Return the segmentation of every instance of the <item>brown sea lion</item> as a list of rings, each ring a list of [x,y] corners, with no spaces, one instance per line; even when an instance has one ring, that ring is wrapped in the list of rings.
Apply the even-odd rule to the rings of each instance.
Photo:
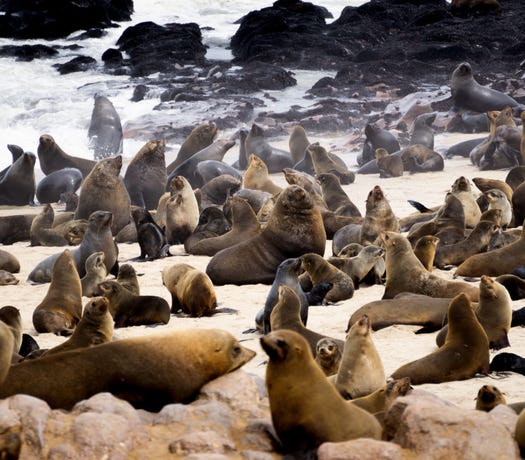
[[[469,157],[472,163],[477,166],[480,166],[480,162],[485,156],[489,149],[489,148],[494,149],[494,145],[493,142],[497,125],[498,116],[502,113],[499,111],[488,111],[486,114],[489,124],[489,136],[473,148],[470,150]]]
[[[123,180],[130,197],[131,204],[150,210],[156,208],[159,198],[164,192],[167,179],[165,160],[165,140],[148,141],[135,155],[127,167]]]
[[[66,246],[68,243],[63,233],[53,228],[54,212],[52,207],[50,204],[46,204],[40,214],[39,214],[33,219],[30,230],[30,246]]]
[[[103,296],[109,300],[110,306],[110,312],[114,320],[116,328],[140,325],[159,324],[157,323],[168,324],[170,317],[170,308],[167,302],[161,297],[149,295],[148,296],[136,295],[121,285],[118,281],[112,280],[108,280],[99,284],[99,289]]]
[[[66,223],[61,226],[62,232],[69,245],[72,246],[80,245],[83,239],[88,227],[88,220],[84,219],[76,219],[70,221]]]
[[[432,125],[436,118],[437,113],[433,112],[431,113],[423,113],[417,116],[414,120],[412,125],[410,141],[410,145],[419,144],[426,146],[431,149],[434,149],[434,133],[432,127]]]
[[[78,402],[101,392],[109,392],[128,401],[136,407],[158,412],[164,405],[172,403],[187,403],[193,400],[203,385],[213,379],[237,369],[254,357],[256,352],[245,348],[228,332],[215,329],[190,329],[119,340],[92,347],[79,349],[27,361],[11,366],[6,377],[0,387],[0,398],[22,393],[34,396],[47,402],[51,408],[70,410]],[[2,365],[0,372],[5,372]]]
[[[288,168],[284,168],[283,171],[286,180],[288,184],[292,185],[296,185],[300,186],[314,196],[322,197],[322,189],[319,184],[315,177],[305,172],[298,171],[294,169]]]
[[[337,373],[332,381],[339,392],[345,399],[352,399],[368,395],[384,385],[386,381],[385,373],[381,359],[372,340],[371,333],[371,323],[368,317],[365,315],[355,322],[351,327],[347,334],[340,365]]]
[[[278,265],[285,259],[296,257],[309,252],[324,254],[326,242],[326,235],[319,209],[315,207],[312,198],[305,190],[298,186],[293,185],[288,187],[279,194],[276,204],[265,227],[260,234],[229,248],[219,251],[209,262],[206,271],[215,285],[232,284],[272,283]]]
[[[402,158],[398,155],[391,155],[386,149],[382,148],[375,149],[375,158],[379,172],[379,177],[382,178],[399,177],[403,175],[404,171],[404,167]]]
[[[322,173],[317,176],[317,179],[322,189],[322,196],[329,210],[333,211],[339,215],[353,217],[361,217],[361,213],[342,188],[338,176],[331,173]]]
[[[265,191],[273,194],[281,192],[282,188],[273,183],[269,176],[268,169],[263,160],[262,160],[254,154],[250,154],[248,167],[243,176],[243,187],[246,188]]]
[[[415,255],[407,238],[400,234],[393,232],[382,232],[381,238],[386,251],[386,281],[383,299],[390,299],[400,292],[410,292],[428,295],[432,297],[439,297],[450,298],[460,293],[464,293],[473,301],[479,301],[479,289],[467,282],[451,281],[443,279],[432,273],[429,273]]]
[[[462,204],[465,217],[465,226],[468,228],[474,228],[479,221],[482,214],[473,192],[469,181],[463,176],[461,176],[453,182],[450,193],[455,196]]]
[[[245,140],[245,148],[247,154],[256,154],[266,165],[270,173],[280,172],[284,167],[293,167],[293,162],[289,152],[272,147],[264,137],[264,131],[261,126],[253,123],[249,132]]]
[[[37,332],[50,332],[59,335],[70,335],[82,316],[82,304],[81,300],[82,292],[80,278],[75,265],[75,262],[68,248],[56,258],[53,266],[51,282],[45,297],[35,309],[32,318],[33,324]]]
[[[13,348],[11,349],[11,353],[18,353],[23,340],[22,336],[23,330],[22,318],[19,309],[13,306],[5,306],[0,309],[0,323],[7,325],[13,337]]]
[[[471,378],[478,372],[487,373],[489,369],[489,342],[486,334],[476,317],[469,299],[466,295],[462,293],[453,298],[448,309],[449,330],[445,343],[442,347],[428,355],[412,362],[404,365],[392,373],[392,377],[396,379],[410,376],[411,383],[416,385],[426,383],[438,383]]]
[[[25,152],[8,169],[5,174],[0,180],[0,205],[12,205],[16,206],[33,205],[36,188],[34,166],[35,168],[36,156],[29,152]]]
[[[172,300],[171,313],[177,313],[180,309],[184,313],[194,317],[208,316],[213,314],[217,306],[217,300],[215,290],[211,281],[205,273],[188,264],[180,263],[162,269],[162,279],[163,285],[167,288],[171,295]]]
[[[119,174],[122,167],[122,155],[114,157],[101,160],[97,163],[88,176],[84,179],[79,197],[79,201],[78,206],[75,212],[75,219],[88,219],[93,212],[102,210],[113,212],[112,234],[115,235],[125,226],[131,221],[130,206],[130,198],[123,181]]]
[[[332,159],[324,147],[320,146],[319,143],[313,143],[308,146],[307,151],[310,155],[312,159],[315,175],[318,176],[323,173],[333,173],[339,177],[341,184],[345,185],[353,183],[355,180],[355,174],[351,171],[343,167]]]
[[[107,270],[104,261],[105,257],[104,252],[98,251],[90,255],[85,262],[85,275],[81,278],[82,296],[89,297],[93,297],[99,295],[98,284],[106,278],[107,274]]]
[[[14,338],[12,333],[9,327],[2,321],[0,321],[0,384],[4,381],[7,375],[10,368],[14,347]]]
[[[360,408],[346,403],[315,362],[305,339],[293,331],[282,330],[273,332],[261,338],[261,346],[270,358],[266,370],[266,384],[268,392],[273,426],[286,452],[294,452],[314,449],[324,442],[339,442],[362,437],[381,439],[382,431],[380,425],[372,415]]]
[[[511,201],[513,192],[513,190],[511,186],[505,182],[501,180],[490,178],[478,177],[472,178],[472,180],[478,189],[483,193],[489,190],[494,189],[498,189],[505,193],[508,200]]]
[[[511,224],[513,217],[513,211],[512,206],[510,202],[507,198],[504,192],[498,189],[491,189],[483,193],[488,201],[488,209],[499,209],[502,211],[501,216],[501,222],[500,224],[503,229],[505,229]]]
[[[294,165],[303,159],[307,148],[310,144],[305,131],[303,127],[299,125],[295,125],[292,129],[289,139],[289,149],[292,160]]]
[[[336,375],[341,361],[342,351],[334,340],[326,337],[319,340],[316,346],[315,361],[323,371],[326,376]]]
[[[185,239],[191,235],[197,226],[199,219],[199,207],[194,193],[187,179],[182,176],[177,176],[172,179],[170,184],[172,192],[172,196],[167,200],[166,207],[166,234],[169,244],[177,244],[184,243]]]
[[[414,247],[414,253],[426,269],[430,272],[433,268],[436,251],[440,239],[432,235],[425,235],[418,239]]]
[[[506,405],[506,399],[498,388],[492,385],[483,385],[479,390],[477,394],[476,401],[475,409],[482,411],[489,412],[500,403]]]
[[[45,134],[39,137],[39,145],[37,150],[40,166],[43,172],[47,175],[55,171],[65,168],[76,168],[80,170],[84,178],[86,178],[97,162],[95,161],[78,157],[69,155],[62,150],[56,143],[52,136],[48,134]]]
[[[396,380],[392,380],[368,395],[350,400],[349,403],[357,406],[372,414],[375,414],[387,411],[397,397],[407,395],[411,389],[410,380],[408,377]]]
[[[377,246],[371,245],[362,248],[356,256],[350,257],[345,257],[346,252],[345,248],[339,253],[338,257],[330,257],[327,261],[340,270],[347,274],[352,280],[356,289],[358,289],[359,284],[372,269],[381,261],[383,261],[384,250]]]
[[[399,231],[399,224],[397,219],[393,212],[387,199],[380,186],[376,185],[368,194],[366,202],[366,211],[363,223],[361,229],[361,239],[360,243],[364,245],[373,244],[382,231],[391,231],[395,232]]]
[[[132,293],[136,295],[140,295],[140,288],[136,272],[132,265],[128,264],[122,264],[119,268],[117,280],[120,284]]]
[[[7,251],[0,249],[0,269],[13,273],[18,273],[20,270],[20,263],[18,259],[12,254]]]
[[[19,281],[12,273],[5,270],[0,270],[0,285],[15,285],[19,283]]]
[[[442,171],[444,168],[444,158],[437,152],[421,144],[413,144],[401,150],[400,155],[403,165],[404,170],[412,173],[421,172]]]

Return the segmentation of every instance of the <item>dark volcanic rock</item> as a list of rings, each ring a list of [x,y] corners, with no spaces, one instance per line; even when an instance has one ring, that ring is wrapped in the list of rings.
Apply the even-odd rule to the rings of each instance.
[[[20,61],[32,61],[33,59],[46,58],[52,57],[58,54],[57,50],[48,46],[38,44],[40,45],[23,45],[19,46],[13,45],[7,45],[0,47],[0,56],[7,57],[16,57]]]
[[[66,74],[94,69],[97,65],[97,61],[93,58],[88,56],[78,56],[67,62],[62,64],[55,64],[54,66],[62,75]]]

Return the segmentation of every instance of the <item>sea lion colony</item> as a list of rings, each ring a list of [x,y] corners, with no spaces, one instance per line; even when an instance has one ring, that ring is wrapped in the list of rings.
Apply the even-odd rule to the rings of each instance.
[[[272,284],[282,261],[291,260],[303,273],[290,286],[272,286],[271,331],[260,342],[269,359],[266,381],[269,391],[271,415],[283,452],[317,448],[321,442],[346,440],[362,436],[381,439],[380,417],[347,402],[343,398],[370,397],[387,385],[386,378],[410,379],[413,385],[470,378],[489,372],[489,346],[508,347],[511,307],[504,283],[490,278],[508,274],[524,265],[521,195],[518,177],[524,179],[519,153],[506,181],[494,179],[489,190],[474,191],[464,176],[449,184],[449,192],[433,210],[416,203],[420,212],[396,216],[389,202],[388,174],[376,170],[376,183],[369,191],[363,216],[352,202],[354,187],[358,187],[360,176],[347,169],[342,160],[318,144],[307,143],[302,132],[295,127],[289,142],[295,158],[283,161],[283,151],[274,151],[257,126],[240,150],[250,174],[243,183],[263,184],[258,192],[245,189],[230,194],[232,181],[224,181],[225,191],[208,196],[208,204],[223,209],[231,227],[201,229],[198,243],[220,238],[209,257],[201,260],[202,271],[183,263],[193,276],[180,276],[172,256],[185,251],[180,246],[196,229],[203,210],[200,189],[191,190],[191,181],[205,182],[195,166],[189,177],[167,176],[213,143],[218,130],[212,123],[195,128],[181,148],[177,161],[165,171],[164,141],[149,142],[137,155],[133,173],[121,180],[122,156],[90,162],[67,155],[48,134],[41,137],[38,152],[43,170],[51,151],[64,160],[45,169],[46,174],[74,167],[84,176],[77,211],[64,219],[89,218],[85,237],[77,250],[47,251],[49,258],[22,269],[32,283],[52,283],[26,289],[44,289],[35,309],[33,326],[23,322],[23,332],[35,335],[35,330],[73,336],[80,347],[72,351],[70,346],[27,359],[19,354],[20,319],[9,324],[12,314],[0,322],[0,398],[24,391],[45,399],[52,407],[71,408],[76,402],[102,390],[120,395],[111,372],[100,374],[100,369],[118,357],[122,372],[134,379],[134,394],[127,396],[136,406],[158,411],[166,403],[191,400],[202,384],[214,376],[235,370],[252,359],[255,353],[241,346],[236,338],[225,332],[196,329],[167,336],[155,332],[148,341],[132,338],[107,340],[113,329],[108,313],[117,327],[125,329],[132,325],[170,323],[192,317],[212,321],[221,303],[219,285]],[[421,332],[434,332],[447,323],[448,332],[441,347],[412,362],[399,363],[385,372],[371,332],[396,324],[422,326]],[[324,301],[342,308],[361,289],[379,289],[383,295],[349,316],[347,342],[305,327],[304,298],[322,284]],[[234,353],[224,358],[224,350],[206,363],[208,376],[193,378],[197,357],[168,352],[175,366],[186,365],[184,381],[190,386],[182,389],[169,383],[174,376],[158,370],[155,383],[162,395],[152,395],[143,388],[153,383],[135,369],[152,365],[148,356],[165,353],[172,341],[188,352],[204,353],[201,344],[212,340]],[[90,295],[104,295],[106,299],[93,298],[84,309],[87,314],[96,306],[104,320],[88,327],[87,338],[80,340],[73,334],[82,320],[82,282],[88,258],[93,253],[101,254],[108,277],[90,286]],[[157,284],[166,285],[161,296],[141,295],[136,288],[152,289],[131,272],[135,292],[110,276],[120,275],[119,264],[149,274],[148,264],[159,256]],[[467,78],[471,67],[462,63],[454,73],[452,96],[457,105],[467,106],[484,93]],[[399,154],[406,172],[439,174],[447,160],[405,150]],[[9,228],[2,242],[29,241],[32,216],[20,216],[16,223],[10,216],[0,217],[0,227]],[[373,162],[397,151],[375,153],[375,149],[384,149],[389,135],[369,127],[367,144]],[[137,231],[131,206],[147,205],[155,239]],[[128,254],[138,247],[113,242],[120,230],[128,240],[150,249],[155,258],[139,254],[123,259],[118,250]],[[341,364],[336,371],[323,368],[315,352],[328,347]],[[283,409],[291,390],[309,421],[288,416]],[[338,427],[325,409],[359,419],[360,426]],[[328,235],[337,235],[340,248],[332,266],[325,256]],[[286,180],[299,170],[301,185],[286,185],[280,173],[269,175],[279,165],[285,167]],[[415,250],[420,238],[430,239],[435,247],[420,260]],[[55,388],[56,375],[44,382],[42,374],[63,372],[60,379],[75,386],[76,390]],[[502,222],[500,213],[490,212],[494,196],[513,214]],[[496,285],[495,294],[480,294],[477,278],[482,276],[482,283]],[[481,321],[478,304],[484,300],[501,311],[485,312]],[[76,369],[86,368],[91,376],[80,383],[74,373]],[[450,357],[467,346],[469,354],[455,364]],[[53,229],[61,212],[51,215],[45,228]],[[372,245],[383,247],[371,258],[363,253]],[[369,260],[368,273],[355,276],[355,270]],[[436,266],[454,270],[455,280],[440,270],[428,271]],[[144,159],[149,151],[156,157],[150,171]],[[55,238],[33,239],[33,244],[52,244]],[[71,181],[67,175],[63,190],[71,192]],[[308,172],[299,168],[310,155]],[[296,365],[305,376],[300,379],[293,374]],[[471,243],[467,240],[472,232],[481,236]],[[171,237],[157,238],[170,227]],[[201,162],[216,161],[200,153]],[[259,329],[270,330],[260,317]],[[333,295],[344,283],[344,295]],[[167,239],[172,245],[172,254],[165,248]],[[491,92],[489,100],[504,98]],[[376,402],[366,402],[363,407],[376,407]],[[70,363],[64,372],[60,359]],[[20,166],[13,164],[13,173],[19,174]],[[125,350],[135,357],[122,359]],[[350,265],[354,271],[345,273],[343,268]],[[171,310],[165,298],[173,297]],[[266,218],[260,217],[265,202]],[[139,177],[143,168],[148,180]],[[482,104],[484,112],[493,109]],[[440,262],[432,263],[434,253]]]

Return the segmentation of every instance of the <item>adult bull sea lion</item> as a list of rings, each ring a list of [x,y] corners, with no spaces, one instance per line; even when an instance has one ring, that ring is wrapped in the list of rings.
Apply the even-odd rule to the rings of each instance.
[[[22,393],[42,399],[52,407],[70,410],[78,402],[101,392],[109,392],[128,401],[136,407],[154,411],[160,410],[164,405],[172,403],[186,403],[192,401],[205,383],[239,368],[255,356],[255,352],[244,347],[228,332],[215,329],[190,329],[119,340],[92,347],[70,351],[23,362],[9,367],[7,375],[0,384],[0,398]],[[5,373],[5,360],[1,360],[0,376]],[[6,334],[0,332],[0,337],[5,338]]]
[[[206,271],[215,285],[230,284],[252,284],[259,283],[272,284],[277,266],[285,259],[296,257],[309,252],[324,254],[326,242],[326,235],[319,209],[315,206],[310,194],[300,187],[293,185],[288,187],[280,193],[267,223],[260,234],[229,248],[219,251],[209,262]]]
[[[83,177],[86,178],[97,162],[95,161],[78,157],[69,155],[62,150],[55,141],[52,136],[48,134],[45,134],[39,137],[39,145],[37,150],[40,166],[43,172],[47,175],[64,168],[75,168],[81,171]]]

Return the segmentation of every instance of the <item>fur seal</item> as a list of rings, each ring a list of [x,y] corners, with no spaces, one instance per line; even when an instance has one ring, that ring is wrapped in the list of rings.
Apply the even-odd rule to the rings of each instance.
[[[0,180],[3,179],[3,178],[13,163],[19,158],[23,155],[24,151],[21,147],[12,144],[8,144],[7,147],[10,152],[12,155],[12,160],[11,164],[1,171],[0,172]]]
[[[90,255],[85,262],[85,275],[81,278],[82,296],[89,297],[94,297],[99,295],[98,284],[107,278],[107,270],[104,264],[105,255],[101,250]]]
[[[299,125],[295,125],[292,129],[289,139],[289,149],[292,160],[294,165],[304,159],[307,148],[310,144],[305,131],[303,127]]]
[[[230,231],[231,227],[230,221],[226,217],[223,211],[219,207],[211,206],[202,210],[200,214],[198,223],[193,233],[185,240],[184,245],[185,250],[187,253],[191,253],[193,246],[202,241],[221,236]]]
[[[513,217],[513,210],[511,204],[508,199],[504,192],[498,189],[490,189],[484,193],[489,203],[488,209],[501,209],[501,226],[504,230],[508,227],[511,222]]]
[[[168,241],[164,232],[157,224],[147,209],[139,207],[133,206],[131,213],[137,229],[137,237],[141,252],[139,258],[139,259],[151,261],[157,259],[165,257],[170,255]]]
[[[366,210],[365,215],[361,229],[360,243],[364,245],[373,244],[382,231],[388,231],[399,232],[399,223],[391,208],[389,203],[380,186],[376,185],[368,194],[366,202]]]
[[[206,184],[212,179],[219,176],[223,175],[228,174],[236,178],[240,181],[242,180],[242,175],[240,171],[233,167],[221,161],[213,160],[205,160],[199,162],[196,167],[196,171],[194,175],[200,177],[202,184]]]
[[[246,151],[245,146],[245,141],[248,134],[248,130],[244,128],[240,128],[238,133],[239,135],[239,153],[238,160],[233,166],[241,170],[245,170],[247,166],[248,160]]]
[[[365,315],[355,322],[347,333],[340,366],[333,382],[336,388],[345,399],[352,399],[368,395],[384,385],[386,381],[385,373],[381,359],[372,340],[371,333],[371,324],[369,318]]]
[[[482,214],[472,190],[471,183],[463,176],[461,176],[455,180],[451,187],[450,193],[458,199],[462,204],[465,217],[465,226],[468,228],[474,228],[479,221]]]
[[[348,275],[352,279],[355,289],[359,289],[359,284],[374,267],[381,261],[383,261],[384,250],[376,245],[371,245],[362,248],[356,256],[351,257],[347,257],[343,254],[347,253],[344,248],[337,257],[332,257],[328,259],[328,262]]]
[[[336,342],[332,339],[326,337],[319,340],[316,346],[315,361],[323,371],[326,376],[329,376],[337,374],[341,360],[342,352]]]
[[[433,266],[437,247],[440,239],[432,235],[425,235],[418,239],[414,247],[414,254],[420,261],[426,270],[432,271]]]
[[[478,372],[487,373],[489,369],[489,343],[486,333],[476,317],[469,299],[463,292],[452,299],[448,311],[449,331],[444,346],[424,357],[402,366],[392,373],[392,378],[396,379],[410,376],[411,383],[416,385],[426,383],[438,383],[471,378]]]
[[[320,212],[307,192],[299,186],[290,185],[280,193],[267,223],[260,234],[229,248],[219,251],[209,262],[206,271],[215,285],[232,284],[272,283],[278,266],[284,259],[296,257],[309,252],[324,254],[326,242],[326,236]]]
[[[38,202],[42,204],[60,202],[62,193],[75,193],[78,189],[83,179],[83,176],[80,170],[76,168],[63,168],[49,174],[38,182],[36,189],[36,198]]]
[[[35,214],[21,214],[23,215],[0,216],[0,243],[7,245],[19,241],[25,241],[30,239],[30,229],[32,222],[35,217]]]
[[[18,273],[20,270],[20,263],[18,259],[13,255],[7,251],[0,249],[0,269],[13,273]]]
[[[349,402],[363,409],[372,414],[376,414],[385,412],[389,409],[396,398],[408,394],[412,388],[410,385],[410,379],[407,377],[404,378],[390,381],[369,395],[354,399]]]
[[[111,228],[114,236],[131,221],[130,207],[131,203],[129,195],[122,179],[119,175],[122,167],[122,155],[114,157],[100,160],[84,180],[79,197],[78,207],[75,212],[75,219],[88,219],[91,214],[95,211],[103,210],[112,212],[113,216],[113,222]]]
[[[293,331],[282,330],[272,332],[260,339],[262,347],[270,358],[266,370],[266,385],[269,397],[272,423],[285,451],[290,452],[304,451],[317,448],[323,442],[339,442],[361,437],[381,439],[382,431],[380,424],[372,415],[362,409],[345,402],[315,362],[305,339]]]
[[[253,123],[245,141],[246,154],[254,154],[260,158],[266,165],[270,173],[280,172],[285,167],[293,168],[293,162],[289,152],[272,147],[265,139],[263,129],[255,123]]]
[[[162,269],[162,279],[163,285],[167,288],[171,295],[172,300],[171,313],[177,313],[180,309],[184,313],[192,317],[208,316],[213,314],[217,306],[217,300],[215,290],[211,281],[205,273],[188,264],[180,263]]]
[[[511,274],[507,274],[496,277],[496,281],[504,286],[507,290],[512,300],[519,300],[525,298],[525,280],[518,276]],[[516,311],[513,314],[513,320],[512,327],[518,324],[514,324],[514,318]]]
[[[136,295],[140,295],[140,288],[136,272],[132,265],[128,264],[124,264],[119,267],[117,281],[124,287],[132,293]]]
[[[496,355],[492,360],[490,364],[490,372],[503,372],[508,371],[515,372],[520,374],[525,375],[525,359],[522,357],[513,353],[503,352]]]
[[[311,156],[315,173],[318,176],[323,173],[332,173],[339,177],[341,184],[345,185],[353,183],[355,180],[355,175],[353,172],[342,166],[331,158],[325,148],[318,143],[313,143],[308,146],[307,151]]]
[[[451,93],[454,106],[458,109],[472,110],[476,112],[486,112],[492,110],[502,110],[507,106],[514,107],[519,104],[513,98],[501,92],[479,84],[475,79],[473,75],[472,69],[469,63],[463,62],[456,67],[452,74],[451,81]]]
[[[19,283],[19,280],[11,273],[5,270],[0,270],[0,285],[15,285]]]
[[[227,199],[241,188],[241,181],[229,174],[225,174],[220,176],[219,176],[212,179],[200,188],[202,199],[201,197],[200,209],[203,210],[210,206],[223,206]]]
[[[492,189],[498,189],[502,191],[510,202],[512,198],[513,190],[511,186],[505,182],[501,180],[490,178],[478,177],[474,177],[472,180],[478,189],[483,193],[488,191]]]
[[[94,158],[98,160],[122,153],[123,143],[123,135],[121,122],[120,118],[111,101],[104,95],[94,94],[94,103],[88,133],[88,137],[90,142],[90,146],[94,151]]]
[[[165,140],[148,141],[135,155],[127,167],[123,180],[132,204],[149,210],[156,209],[158,202],[164,191],[167,178],[165,160]]]
[[[466,282],[445,280],[432,273],[428,272],[414,254],[408,239],[402,235],[394,232],[382,232],[381,238],[386,251],[386,281],[383,299],[389,299],[402,292],[410,292],[428,295],[432,297],[439,297],[450,298],[460,293],[464,293],[473,301],[479,301],[479,289]]]
[[[377,148],[384,148],[391,154],[400,150],[400,146],[399,143],[393,134],[373,123],[367,123],[364,130],[366,139],[363,148],[362,154],[358,156],[357,161],[359,166],[362,166],[371,161],[375,161],[375,152]]]
[[[10,368],[14,347],[14,338],[12,333],[9,327],[2,321],[0,321],[0,383],[4,381],[7,375]]]
[[[58,231],[53,227],[54,211],[50,204],[46,204],[40,214],[39,214],[33,219],[30,230],[30,246],[66,246],[68,242],[63,233]]]
[[[87,177],[97,162],[95,161],[78,157],[69,155],[62,150],[55,141],[52,136],[48,134],[45,134],[39,137],[39,145],[37,150],[40,166],[44,174],[48,175],[55,171],[65,168],[75,168],[81,171],[83,178]]]
[[[148,296],[135,295],[115,280],[108,280],[98,284],[99,290],[109,301],[110,305],[110,312],[115,322],[115,328],[140,325],[159,324],[157,323],[168,324],[170,317],[170,308],[167,302],[161,297],[148,295]]]
[[[286,180],[289,185],[299,185],[311,194],[313,195],[322,196],[322,189],[317,180],[311,175],[305,172],[299,171],[289,168],[284,168],[283,171]]]
[[[424,113],[419,115],[415,118],[412,126],[412,131],[410,139],[410,145],[419,144],[425,146],[433,150],[434,148],[434,134],[432,128],[432,124],[436,118],[436,111],[431,113]]]
[[[387,150],[383,148],[379,148],[375,150],[375,159],[379,173],[379,177],[382,178],[401,177],[404,172],[404,167],[402,158],[398,155],[389,154]]]
[[[339,215],[353,217],[361,217],[361,214],[359,210],[351,200],[341,186],[339,177],[331,173],[322,173],[317,176],[317,180],[321,186],[323,198],[329,210],[333,211]]]
[[[187,179],[182,176],[176,176],[171,180],[170,184],[172,191],[172,195],[168,200],[166,204],[166,234],[169,244],[177,244],[182,243],[194,232],[199,220],[199,209],[196,197]]]
[[[404,171],[408,171],[411,173],[421,172],[442,171],[444,168],[444,158],[437,152],[421,144],[413,144],[401,150],[400,154],[403,164]]]
[[[228,332],[215,329],[191,329],[119,340],[92,347],[80,349],[27,361],[11,366],[6,377],[0,387],[0,399],[16,394],[23,393],[45,400],[52,408],[70,410],[78,402],[101,392],[109,392],[128,401],[136,407],[158,412],[164,405],[172,403],[187,403],[193,400],[203,385],[213,379],[237,369],[254,357],[256,352],[245,348]]]
[[[250,154],[248,167],[243,177],[243,187],[246,188],[265,191],[273,194],[281,192],[282,188],[273,183],[269,176],[268,168],[263,160],[262,160],[254,154]]]
[[[82,316],[82,304],[81,299],[82,293],[82,289],[79,275],[75,266],[75,262],[70,251],[66,249],[55,260],[53,266],[51,282],[45,297],[35,309],[32,316],[32,321],[36,331],[41,333],[50,332],[59,335],[70,335]]]
[[[22,342],[22,336],[23,328],[21,315],[19,309],[13,306],[5,306],[0,309],[0,323],[4,322],[3,323],[8,326],[13,338],[13,346],[11,350],[12,353],[18,353],[20,349]]]
[[[36,156],[29,152],[25,152],[11,165],[3,177],[0,181],[0,205],[8,205],[21,206],[34,204],[34,198],[36,189],[34,168],[36,160]]]
[[[492,385],[483,385],[479,390],[477,394],[476,401],[475,409],[478,410],[488,412],[492,410],[496,405],[501,404],[506,404],[506,399],[498,388]]]

